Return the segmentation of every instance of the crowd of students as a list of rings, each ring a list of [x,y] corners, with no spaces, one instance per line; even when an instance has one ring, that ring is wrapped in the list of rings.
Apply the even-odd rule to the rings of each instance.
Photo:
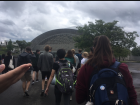
[[[100,36],[97,36],[94,40],[94,42],[93,47],[90,48],[90,52],[83,52],[79,48],[79,53],[75,55],[75,50],[73,49],[67,51],[67,52],[63,49],[58,49],[57,52],[57,57],[54,59],[53,53],[51,52],[52,48],[48,45],[46,45],[44,49],[45,50],[41,55],[39,50],[36,50],[36,51],[35,55],[31,50],[31,49],[27,47],[25,52],[19,55],[18,60],[18,67],[13,70],[10,71],[4,74],[0,75],[0,88],[1,92],[8,88],[11,85],[16,82],[20,79],[22,80],[22,84],[23,90],[25,96],[29,96],[28,91],[28,90],[30,83],[31,79],[32,81],[32,85],[34,84],[35,80],[35,72],[36,74],[36,82],[38,82],[38,73],[39,69],[41,71],[42,79],[42,90],[40,95],[43,96],[48,94],[49,88],[50,85],[55,75],[59,72],[60,74],[60,64],[68,64],[68,62],[70,62],[70,66],[69,67],[72,71],[73,75],[77,75],[76,87],[75,85],[76,93],[76,100],[78,104],[80,104],[86,101],[86,105],[100,105],[104,103],[106,104],[104,105],[123,105],[123,103],[127,105],[128,105],[128,103],[132,105],[138,105],[137,99],[137,95],[134,87],[132,77],[128,69],[128,67],[125,63],[121,63],[117,62],[113,54],[112,47],[111,49],[110,41],[107,36],[103,35]],[[63,95],[64,101],[64,105],[70,105],[70,100],[72,100],[72,92],[70,92],[66,93],[61,90],[58,85],[55,85],[54,89],[55,97],[55,105],[60,105],[61,100],[61,96]],[[109,77],[113,79],[112,80],[110,79],[107,81],[111,81],[115,80],[116,84],[112,83],[114,82],[109,82],[105,81],[108,74],[109,72],[109,76],[114,76],[117,71],[118,73],[120,77],[116,77],[119,76],[117,75],[114,80],[114,77]],[[107,70],[107,72],[101,74],[101,71],[106,70],[103,68],[112,68]],[[13,73],[13,71],[15,75],[18,75],[17,78],[13,78],[12,80],[7,80],[10,78],[14,77]],[[0,65],[0,71],[8,67],[4,67],[4,65]],[[100,79],[96,82],[97,77],[102,76],[106,78]],[[45,79],[47,76],[47,85],[45,90]],[[5,80],[10,81],[10,82],[6,84],[2,84]],[[91,96],[89,90],[89,89],[93,92]],[[32,79],[31,76],[31,71],[33,70]],[[100,76],[99,75],[95,77],[94,76],[98,74],[100,72]],[[73,70],[75,67],[76,71],[74,73]],[[105,102],[109,102],[111,100],[110,104]],[[7,56],[9,56],[9,53],[7,53]],[[125,93],[121,90],[121,89],[125,91]],[[105,97],[101,96],[105,94]],[[123,94],[127,94],[124,97]],[[113,67],[115,68],[113,72]],[[100,85],[98,83],[102,82]],[[60,85],[64,85],[63,83]],[[123,86],[121,85],[119,84],[123,84]],[[93,86],[93,90],[91,89]],[[6,63],[5,66],[7,66]],[[95,91],[95,96],[94,94]]]

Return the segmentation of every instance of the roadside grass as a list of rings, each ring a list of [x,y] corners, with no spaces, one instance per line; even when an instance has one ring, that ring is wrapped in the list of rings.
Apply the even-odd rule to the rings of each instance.
[[[119,61],[122,63],[140,63],[140,61]]]
[[[0,55],[4,54],[7,55],[7,50],[6,46],[0,46]],[[12,53],[13,56],[17,56],[21,53],[17,52],[19,53]]]

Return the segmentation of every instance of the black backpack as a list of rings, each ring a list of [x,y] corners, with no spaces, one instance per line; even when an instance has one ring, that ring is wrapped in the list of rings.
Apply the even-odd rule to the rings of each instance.
[[[61,92],[64,93],[69,93],[73,92],[74,88],[73,82],[74,82],[73,78],[73,74],[71,69],[69,65],[70,63],[69,62],[63,63],[62,63],[58,61],[57,62],[59,66],[59,68],[56,74],[56,85]]]
[[[27,56],[23,56],[19,55],[18,59],[18,63],[17,66],[19,66],[23,64],[31,63],[31,62],[28,55]]]

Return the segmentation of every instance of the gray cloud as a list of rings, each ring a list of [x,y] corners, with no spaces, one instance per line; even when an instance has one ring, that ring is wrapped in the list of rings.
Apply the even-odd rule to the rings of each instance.
[[[7,25],[14,25],[16,24],[12,21],[7,19],[3,20],[0,20],[0,23]]]
[[[93,22],[98,19],[101,19],[106,22],[112,22],[113,20],[117,20],[119,21],[117,25],[124,27],[124,30],[129,31],[137,31],[140,36],[140,30],[139,32],[140,24],[140,14],[139,12],[140,8],[139,3],[140,5],[140,1],[0,1],[0,36],[0,40],[4,39],[21,40],[26,40],[30,41],[32,40],[39,35],[47,31],[55,29],[71,27],[76,26],[83,25],[88,23],[88,21],[92,21]],[[135,39],[140,46],[140,41],[138,40],[139,38]]]
[[[20,16],[24,10],[25,9],[26,1],[2,1],[0,4],[0,10],[3,12],[7,12],[4,14],[7,14],[9,16],[13,16],[14,14],[14,17]]]

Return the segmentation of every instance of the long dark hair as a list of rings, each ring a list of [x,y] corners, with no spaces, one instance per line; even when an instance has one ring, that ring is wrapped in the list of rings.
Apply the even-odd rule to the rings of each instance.
[[[95,66],[100,67],[102,64],[103,66],[103,60],[104,62],[103,58],[106,57],[108,59],[109,65],[108,65],[109,67],[112,63],[113,57],[114,57],[112,51],[110,43],[110,41],[107,36],[103,35],[95,37],[93,44],[94,48],[94,52],[92,57],[88,60],[87,64],[92,65],[94,64],[94,68]]]
[[[70,50],[68,50],[66,54],[66,57],[70,57],[68,58],[74,57],[72,51]]]
[[[72,58],[74,58],[74,62],[76,63],[76,61],[73,54],[71,50],[68,50],[65,57]]]
[[[89,60],[93,55],[94,51],[93,47],[90,47],[90,50],[88,58]]]

